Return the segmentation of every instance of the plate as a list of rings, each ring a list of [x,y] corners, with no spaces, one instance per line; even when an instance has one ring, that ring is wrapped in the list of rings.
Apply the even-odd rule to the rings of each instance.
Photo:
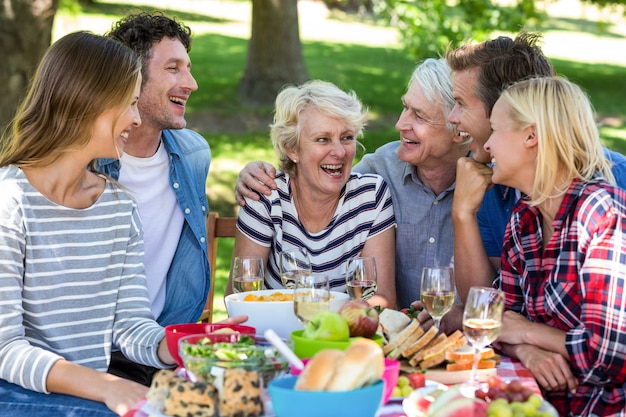
[[[408,417],[426,417],[426,411],[430,403],[433,399],[428,397],[438,389],[445,390],[449,388],[447,385],[442,384],[431,381],[427,381],[426,386],[415,390],[402,400],[402,406],[404,411]],[[558,411],[547,401],[544,399],[539,407],[539,411],[548,412],[553,417],[559,417]]]
[[[442,384],[451,385],[462,383],[470,380],[471,374],[471,370],[461,371],[447,371],[443,368],[427,369],[424,376],[428,380],[434,381]],[[477,378],[479,382],[486,382],[489,377],[497,374],[497,368],[492,368],[488,369],[477,369]]]
[[[448,390],[447,386],[441,383],[427,380],[425,387],[419,388],[411,392],[408,396],[403,399],[402,404],[404,410],[408,417],[420,417],[425,416],[425,411],[430,403],[433,399],[429,396],[437,390]],[[423,409],[419,405],[421,404],[425,408]]]
[[[443,385],[439,383],[434,381],[426,380],[425,382],[425,386],[421,388],[417,389],[420,390],[425,388],[434,387],[440,387]],[[388,401],[388,403],[402,403],[404,399],[408,397],[409,396],[403,396],[399,397],[390,397]]]

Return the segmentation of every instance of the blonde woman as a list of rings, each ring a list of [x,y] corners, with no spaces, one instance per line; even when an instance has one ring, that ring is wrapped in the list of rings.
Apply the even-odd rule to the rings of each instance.
[[[2,142],[0,153],[0,353],[0,404],[11,416],[106,416],[123,415],[147,393],[147,387],[106,373],[112,346],[116,345],[134,361],[161,368],[175,364],[165,344],[163,328],[153,320],[150,310],[143,265],[143,237],[136,203],[119,185],[104,175],[92,172],[88,167],[95,158],[120,158],[130,131],[141,123],[137,105],[141,82],[141,63],[132,51],[114,40],[84,32],[77,32],[65,36],[53,44],[42,59],[28,92]]]
[[[515,206],[507,227],[502,255],[501,287],[506,293],[506,312],[498,342],[507,354],[520,359],[531,371],[544,390],[545,396],[563,416],[626,415],[626,304],[624,300],[626,283],[626,193],[614,186],[609,161],[605,158],[589,100],[580,88],[563,78],[547,77],[522,81],[507,88],[495,104],[490,120],[492,132],[484,147],[492,156],[493,182],[520,189],[524,196]]]

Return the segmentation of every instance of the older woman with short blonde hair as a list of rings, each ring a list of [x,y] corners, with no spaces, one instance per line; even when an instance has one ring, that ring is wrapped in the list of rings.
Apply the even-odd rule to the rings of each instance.
[[[354,174],[351,170],[358,143],[367,119],[367,113],[362,104],[353,92],[345,92],[333,84],[318,80],[314,80],[299,86],[288,86],[277,95],[274,121],[271,127],[272,142],[280,161],[280,171],[275,179],[278,187],[270,196],[260,195],[259,202],[247,198],[245,207],[240,208],[234,256],[261,256],[266,264],[265,288],[282,288],[279,267],[280,251],[298,247],[305,248],[309,253],[314,273],[329,274],[332,290],[344,291],[347,259],[358,256],[375,256],[378,275],[377,293],[368,301],[372,304],[387,307],[395,307],[395,220],[389,189],[381,176]],[[227,293],[232,291],[232,280],[228,281]]]

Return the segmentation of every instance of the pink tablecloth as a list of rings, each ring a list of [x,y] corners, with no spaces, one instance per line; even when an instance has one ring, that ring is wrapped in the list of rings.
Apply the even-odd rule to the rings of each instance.
[[[530,371],[527,369],[518,361],[502,355],[500,364],[497,369],[497,375],[505,380],[514,379],[519,379],[523,385],[532,389],[540,395],[540,389]],[[402,405],[400,401],[392,401],[381,407],[378,412],[377,417],[405,417],[406,415],[403,410]],[[159,417],[163,415],[154,412],[154,410],[149,410],[145,404],[145,401],[141,401],[123,417]],[[274,414],[269,414],[265,417],[272,417]]]

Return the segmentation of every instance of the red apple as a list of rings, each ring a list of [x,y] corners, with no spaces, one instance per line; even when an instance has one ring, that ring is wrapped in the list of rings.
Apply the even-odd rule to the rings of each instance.
[[[369,338],[373,337],[378,329],[379,321],[379,316],[377,310],[362,299],[358,298],[347,301],[338,311],[341,316],[345,319],[348,324],[351,337],[357,337],[357,336]]]

